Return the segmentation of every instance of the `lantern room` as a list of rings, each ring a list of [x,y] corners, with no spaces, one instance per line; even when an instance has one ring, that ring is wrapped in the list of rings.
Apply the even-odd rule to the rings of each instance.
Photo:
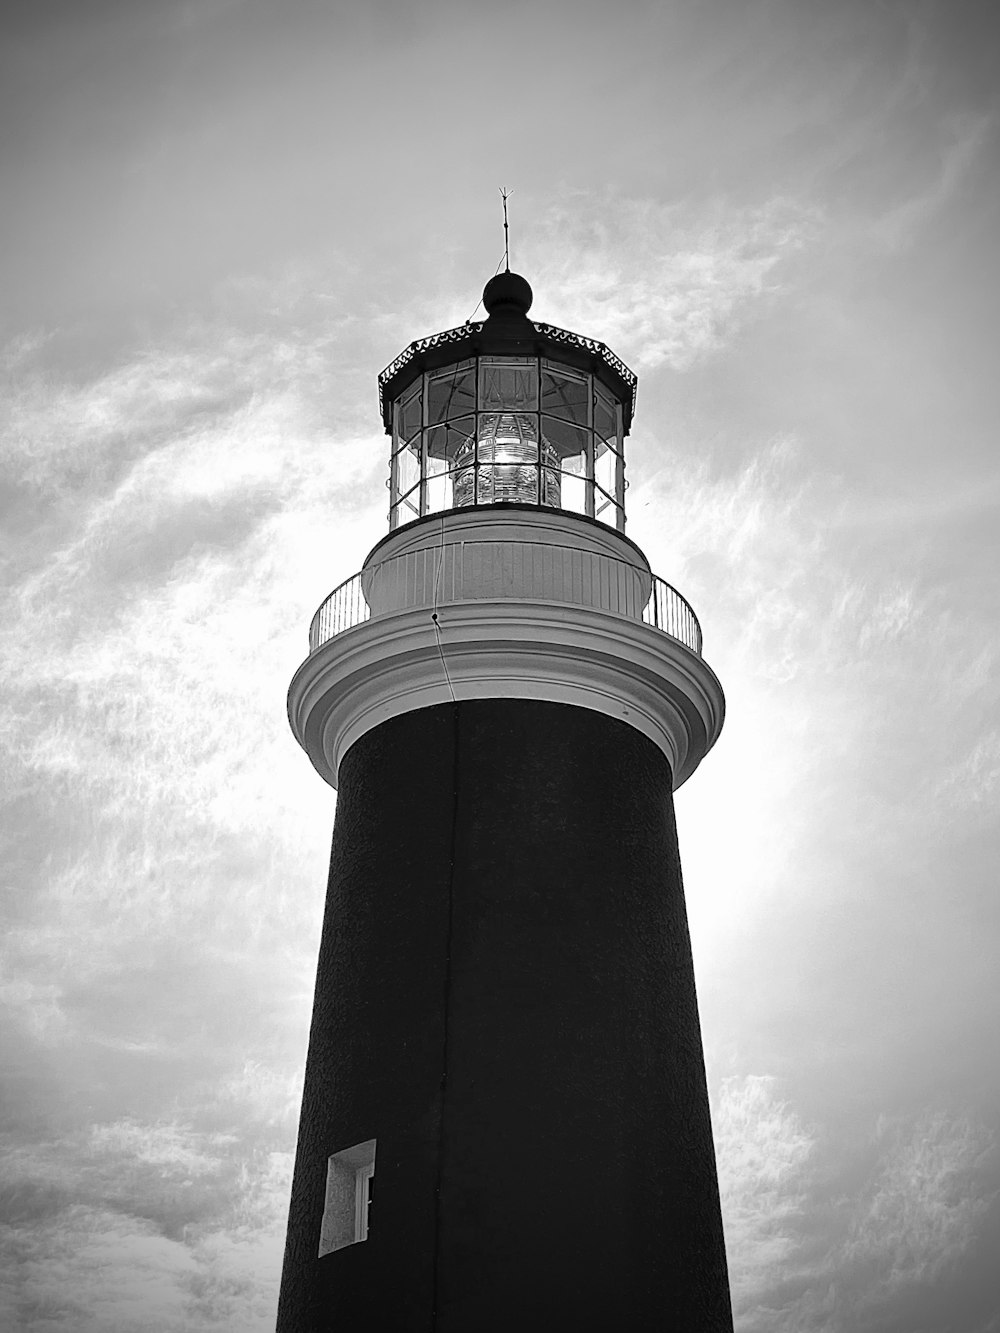
[[[379,384],[384,425],[391,438],[389,529],[430,514],[475,506],[512,504],[560,509],[595,518],[619,531],[624,531],[624,442],[634,410],[636,376],[603,343],[527,319],[532,297],[530,286],[521,276],[506,271],[488,282],[482,299],[489,317],[413,343],[381,374]]]

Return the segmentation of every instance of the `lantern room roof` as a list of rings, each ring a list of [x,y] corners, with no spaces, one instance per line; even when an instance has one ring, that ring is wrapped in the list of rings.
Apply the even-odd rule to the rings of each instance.
[[[568,366],[593,372],[623,403],[623,431],[628,434],[634,409],[638,378],[606,344],[564,329],[531,320],[526,316],[534,298],[530,286],[522,276],[508,271],[493,277],[484,289],[483,302],[489,317],[481,322],[466,321],[463,325],[412,342],[379,375],[380,408],[387,433],[392,427],[392,404],[419,374],[477,355],[544,356]]]

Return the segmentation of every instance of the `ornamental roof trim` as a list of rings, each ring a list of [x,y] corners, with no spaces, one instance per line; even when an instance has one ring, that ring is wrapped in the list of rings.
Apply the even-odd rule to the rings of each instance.
[[[552,325],[525,319],[523,323],[536,333],[539,340],[589,355],[602,367],[621,382],[626,391],[625,412],[625,429],[627,433],[633,415],[637,391],[637,376],[605,343]],[[387,419],[386,388],[412,364],[451,345],[469,341],[471,354],[481,350],[477,345],[489,321],[470,322],[412,342],[382,371],[378,378],[380,411],[387,430],[391,429],[391,421]],[[542,352],[538,344],[529,344],[526,338],[509,343],[507,350],[509,355],[521,355],[528,351]],[[416,365],[414,371],[433,368],[448,363],[434,358],[432,365]],[[489,353],[503,354],[502,343],[489,347]]]

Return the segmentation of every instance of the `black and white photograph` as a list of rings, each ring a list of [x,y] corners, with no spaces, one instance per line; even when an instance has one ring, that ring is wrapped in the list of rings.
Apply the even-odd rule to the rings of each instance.
[[[1000,11],[979,0],[12,0],[0,12],[0,1333],[1000,1333]]]

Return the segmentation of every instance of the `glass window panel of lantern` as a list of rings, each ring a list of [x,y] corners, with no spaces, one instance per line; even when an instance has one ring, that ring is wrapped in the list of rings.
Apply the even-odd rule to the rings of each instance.
[[[542,416],[541,421],[543,442],[544,442],[543,454],[547,455],[551,453],[561,460],[568,460],[572,458],[585,457],[591,433],[588,428],[550,417]],[[568,463],[564,461],[559,465],[566,469]]]
[[[467,466],[457,468],[451,474],[452,486],[453,507],[464,507],[475,503],[475,476],[476,470],[474,464],[470,462]]]
[[[479,409],[486,410],[530,411],[537,409],[538,374],[535,360],[506,358],[502,360],[481,359],[480,364]]]
[[[399,515],[399,522],[409,522],[411,518],[419,515],[419,484],[401,497],[397,507]]]
[[[618,457],[616,452],[598,439],[595,443],[595,480],[600,487],[612,496],[616,493],[616,476]]]
[[[561,460],[560,487],[560,507],[579,513],[586,513],[586,453],[567,456]]]
[[[450,467],[454,474],[454,503],[456,507],[474,503],[476,438],[474,434],[465,438],[450,460]]]
[[[468,478],[463,476],[463,495],[469,495],[468,504],[493,504],[493,468],[474,468],[473,473],[473,484],[470,488]]]
[[[451,465],[448,457],[437,457],[432,455],[428,452],[425,469],[425,475],[428,481],[449,471]]]
[[[431,474],[429,471],[426,481],[427,513],[437,513],[453,507],[453,490],[455,473],[451,471],[442,471]]]
[[[588,423],[588,414],[590,398],[590,377],[582,374],[574,374],[561,368],[555,368],[543,362],[541,378],[541,411],[585,427]]]
[[[586,514],[587,510],[586,497],[586,479],[580,476],[563,472],[560,476],[560,496],[559,507],[575,513]]]
[[[562,495],[561,474],[554,468],[541,467],[541,503],[546,506],[556,508],[567,507],[562,504]]]
[[[403,495],[419,482],[420,476],[419,449],[419,435],[415,442],[416,448],[406,448],[398,454],[396,462],[397,469],[396,478],[396,488],[397,494]]]
[[[431,459],[448,461],[456,459],[466,445],[471,449],[474,445],[475,419],[471,415],[450,422],[446,425],[436,425],[429,428],[426,433],[427,443],[428,465]]]
[[[594,427],[599,437],[609,443],[614,448],[620,451],[621,445],[619,434],[619,411],[617,401],[603,389],[595,386],[594,405]]]
[[[595,490],[595,516],[602,517],[605,522],[614,522],[613,514],[617,509],[614,498],[598,486]]]
[[[420,428],[422,423],[422,403],[421,382],[418,380],[399,402],[397,409],[397,426],[400,439],[406,441],[410,440]]]
[[[464,416],[475,411],[475,362],[467,361],[427,376],[427,422],[432,425]]]

